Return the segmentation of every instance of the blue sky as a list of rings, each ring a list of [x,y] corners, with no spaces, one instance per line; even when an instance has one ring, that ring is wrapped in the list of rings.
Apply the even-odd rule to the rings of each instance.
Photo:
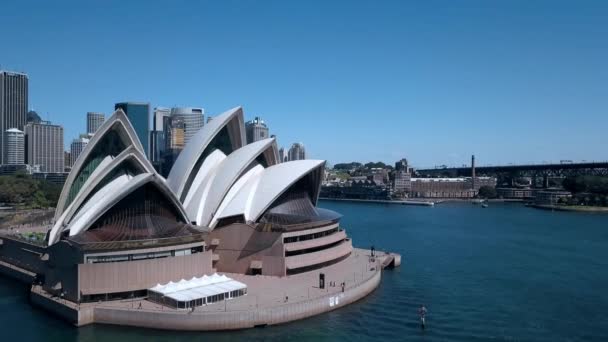
[[[604,1],[282,1],[21,1],[6,0],[0,11],[0,65],[5,69],[28,72],[30,79],[30,105],[44,117],[66,126],[66,144],[84,130],[86,111],[112,112],[115,101],[148,101],[153,106],[201,106],[211,115],[242,104],[247,119],[262,115],[282,146],[303,141],[311,157],[327,159],[332,163],[352,161],[395,161],[405,156],[417,167],[466,164],[474,152],[479,164],[608,159],[608,2]]]

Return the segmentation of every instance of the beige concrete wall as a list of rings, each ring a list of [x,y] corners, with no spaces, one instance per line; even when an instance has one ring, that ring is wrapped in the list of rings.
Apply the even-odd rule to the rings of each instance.
[[[269,275],[281,276],[285,275],[284,256],[284,251],[282,242],[281,233],[275,232],[261,232],[257,231],[251,226],[243,224],[237,224],[214,230],[210,235],[206,245],[211,246],[211,239],[219,239],[220,243],[213,251],[220,256],[216,264],[216,269],[221,272],[248,274],[252,260],[262,261],[263,265],[262,274]]]
[[[334,223],[329,225],[317,228],[302,230],[295,231],[291,232],[287,232],[283,233],[283,237],[288,237],[305,235],[317,233],[333,229],[338,227],[338,223]]]
[[[163,284],[172,281],[178,281],[182,279],[189,279],[195,276],[199,277],[203,275],[212,273],[212,255],[211,250],[203,253],[197,253],[192,255],[133,261],[109,263],[83,264],[78,264],[78,281],[80,291],[84,294],[97,294],[132,291],[146,289],[154,286],[159,283]]]
[[[339,245],[326,249],[320,251],[287,257],[285,262],[288,269],[295,269],[303,267],[310,266],[334,260],[342,257],[352,252],[352,240],[345,240]]]

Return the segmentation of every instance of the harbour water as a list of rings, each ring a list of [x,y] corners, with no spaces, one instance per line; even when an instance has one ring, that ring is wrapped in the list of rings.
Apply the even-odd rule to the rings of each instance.
[[[432,207],[407,206],[323,201],[320,206],[343,213],[342,223],[357,247],[368,247],[400,253],[404,259],[401,268],[384,271],[381,286],[367,298],[348,307],[313,318],[284,325],[233,332],[201,333],[171,332],[97,325],[77,329],[28,305],[25,286],[5,278],[0,278],[0,330],[3,341],[125,341],[260,340],[317,341],[362,340],[385,341],[608,341],[608,215],[537,210],[518,204],[492,204],[486,209],[466,203],[445,203]],[[417,310],[421,303],[428,308],[426,331],[422,331],[418,325]]]

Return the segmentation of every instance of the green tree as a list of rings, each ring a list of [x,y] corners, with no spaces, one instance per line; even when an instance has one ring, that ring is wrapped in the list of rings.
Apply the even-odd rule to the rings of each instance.
[[[497,197],[497,192],[495,188],[490,186],[486,186],[488,185],[484,186],[481,186],[478,192],[478,196],[482,198],[493,198]]]
[[[364,165],[366,169],[377,168],[386,168],[386,164],[380,161],[378,162],[369,162]]]
[[[61,190],[61,186],[44,181],[39,181],[32,179],[31,175],[23,174],[17,174],[10,176],[0,176],[0,203],[4,203],[28,207],[40,207],[45,208],[51,206],[55,206],[58,200]]]
[[[564,189],[571,192],[575,194],[580,193],[585,193],[587,192],[595,194],[608,195],[608,177],[586,175],[584,176],[578,176],[568,177],[563,180],[562,185]]]

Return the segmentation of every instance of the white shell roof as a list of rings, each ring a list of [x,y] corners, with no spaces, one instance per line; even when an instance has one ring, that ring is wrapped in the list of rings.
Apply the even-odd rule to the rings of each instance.
[[[212,219],[215,212],[222,202],[225,196],[233,185],[251,163],[266,150],[270,148],[276,149],[275,138],[269,138],[249,144],[235,151],[226,157],[215,169],[208,182],[208,186],[199,188],[194,196],[195,203],[198,203],[198,209],[196,213],[196,221],[197,225],[208,226]]]
[[[206,195],[209,189],[209,183],[211,179],[213,179],[214,172],[221,163],[226,159],[226,155],[219,150],[215,150],[206,158],[199,169],[197,174],[183,203],[191,222],[197,221],[196,217],[200,207],[202,198]]]
[[[55,220],[58,220],[66,208],[66,204],[70,190],[76,178],[82,169],[84,162],[95,147],[111,129],[117,125],[121,131],[125,133],[124,137],[128,140],[125,145],[129,146],[131,145],[138,149],[144,154],[145,154],[143,147],[136,134],[129,120],[122,110],[119,109],[101,125],[95,135],[91,138],[89,142],[83,150],[72,167],[72,169],[67,178],[58,201],[55,213]]]
[[[246,221],[257,221],[260,217],[272,203],[292,185],[305,176],[316,169],[324,166],[325,160],[297,160],[283,163],[271,166],[251,177],[238,193],[234,196],[221,212],[219,210],[216,214],[217,219],[239,215],[243,215]],[[313,203],[316,203],[317,198],[313,198]]]
[[[167,179],[167,183],[177,196],[178,198],[182,198],[182,193],[190,174],[197,171],[193,169],[197,161],[206,148],[216,135],[220,132],[222,128],[229,124],[231,120],[236,119],[240,121],[242,127],[243,117],[242,107],[236,107],[225,112],[215,117],[197,132],[181,152],[174,164]],[[241,130],[240,134],[241,144],[244,142],[244,132]]]
[[[75,214],[81,209],[85,200],[102,180],[124,161],[130,160],[140,167],[141,171],[147,173],[156,173],[152,166],[142,153],[136,148],[132,146],[126,149],[116,157],[108,156],[102,160],[102,161],[84,184],[78,194],[55,223],[49,235],[49,244],[55,243],[61,233],[67,226]],[[100,191],[94,195],[99,195]]]
[[[155,184],[159,190],[165,194],[171,201],[182,215],[182,220],[187,223],[187,217],[181,205],[162,178],[153,173],[143,173],[133,177],[125,175],[119,177],[107,185],[90,199],[76,216],[70,225],[69,235],[72,236],[85,231],[101,216],[122,199],[140,187],[148,183]]]
[[[158,175],[144,155],[143,148],[125,114],[119,109],[101,127],[79,157],[63,188],[56,212],[56,223],[49,233],[49,245],[59,240],[62,231],[69,230],[70,236],[84,232],[98,219],[121,200],[140,187],[151,182],[174,204],[184,222],[196,221],[197,225],[215,227],[219,219],[242,214],[247,221],[257,221],[270,206],[297,181],[322,168],[325,160],[300,160],[273,165],[277,160],[277,147],[274,137],[243,146],[245,139],[242,107],[236,107],[215,117],[194,136],[178,157],[166,181]],[[70,205],[65,207],[70,189],[88,156],[107,133],[116,129],[127,147],[117,156],[109,155],[104,158],[84,183]],[[230,134],[231,153],[227,155],[220,149],[213,151],[201,162],[200,157],[225,126]],[[121,168],[121,174],[93,194],[93,192],[106,177],[126,161],[133,161],[140,174],[133,174]],[[310,195],[314,204],[316,204],[321,182],[321,172],[315,174]],[[266,168],[255,160],[262,155],[268,158]],[[180,198],[184,198],[184,204],[180,204]]]
[[[218,214],[222,213],[227,206],[231,203],[233,198],[237,196],[253,178],[258,177],[259,174],[264,171],[264,167],[260,165],[256,165],[256,166],[250,169],[236,181],[224,198],[220,206],[217,210],[214,216],[208,227],[215,228],[218,221]]]

